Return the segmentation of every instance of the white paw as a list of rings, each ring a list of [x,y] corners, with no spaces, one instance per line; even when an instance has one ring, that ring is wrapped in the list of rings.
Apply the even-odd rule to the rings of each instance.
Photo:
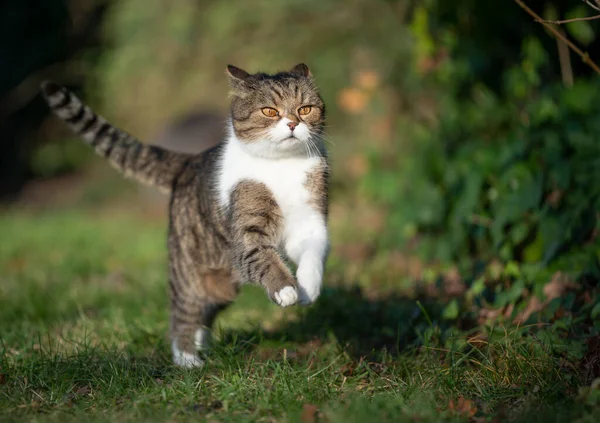
[[[194,354],[184,352],[174,355],[174,363],[178,366],[186,368],[191,368],[200,367],[204,365],[204,361]]]
[[[286,307],[292,305],[296,303],[298,299],[298,292],[294,287],[290,286],[286,286],[279,291],[274,293],[274,297],[275,301],[278,305],[282,307]]]
[[[203,366],[204,361],[199,358],[196,354],[188,353],[189,352],[180,351],[175,342],[174,341],[172,347],[174,363],[178,366],[186,368],[190,368],[199,367]]]
[[[299,267],[297,271],[297,277],[300,293],[299,303],[305,306],[314,303],[320,294],[322,285],[322,272],[320,266],[309,266],[305,265]]]

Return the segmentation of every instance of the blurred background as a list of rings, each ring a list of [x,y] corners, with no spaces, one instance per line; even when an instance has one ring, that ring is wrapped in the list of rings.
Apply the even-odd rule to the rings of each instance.
[[[44,0],[4,0],[0,8],[0,195],[6,240],[28,239],[28,222],[68,211],[85,227],[94,225],[99,213],[124,213],[166,228],[166,199],[123,179],[50,115],[38,92],[39,81],[50,78],[69,87],[118,126],[148,142],[193,153],[219,141],[228,105],[225,65],[233,64],[251,72],[285,70],[300,62],[309,64],[328,106],[327,142],[333,165],[331,219],[333,242],[327,285],[359,287],[365,296],[397,289],[408,295],[432,297],[444,305],[442,318],[481,322],[496,318],[510,321],[580,319],[581,332],[591,333],[600,313],[597,291],[600,254],[600,76],[514,2],[414,0],[278,0]],[[558,31],[600,62],[600,19],[555,26]],[[592,16],[598,12],[582,1],[527,0],[527,4],[547,20]],[[4,250],[4,268],[22,270],[25,262],[14,259],[33,244],[23,241],[22,247]],[[136,238],[136,225],[120,227],[122,232]]]

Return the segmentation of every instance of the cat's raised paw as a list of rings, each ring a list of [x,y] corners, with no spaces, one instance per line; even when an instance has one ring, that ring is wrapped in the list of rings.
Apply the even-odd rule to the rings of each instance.
[[[273,296],[275,301],[279,306],[284,307],[290,306],[296,303],[298,299],[298,292],[295,287],[290,286],[286,286],[277,292],[275,292]]]
[[[303,306],[307,306],[312,304],[316,301],[320,294],[322,285],[322,266],[319,266],[318,263],[314,264],[310,263],[308,264],[304,264],[299,267],[297,273],[297,278],[299,286],[299,304]]]
[[[320,287],[314,288],[316,287],[310,287],[310,289],[307,289],[301,286],[300,285],[299,305],[304,306],[308,306],[313,304],[318,298],[320,294]]]

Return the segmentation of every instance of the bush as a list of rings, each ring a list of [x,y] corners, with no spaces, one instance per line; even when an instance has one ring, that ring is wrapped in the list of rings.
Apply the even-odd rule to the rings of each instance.
[[[505,68],[496,69],[498,85],[487,84],[477,77],[489,71],[479,70],[449,25],[433,31],[426,21],[427,13],[417,10],[413,31],[422,50],[416,54],[416,69],[420,76],[422,98],[435,94],[435,120],[419,121],[414,114],[404,118],[404,132],[409,127],[413,138],[409,150],[404,150],[390,166],[388,157],[375,154],[370,172],[363,182],[363,188],[390,209],[382,247],[397,248],[417,239],[417,252],[430,260],[458,263],[466,278],[477,283],[471,288],[496,307],[511,305],[512,316],[519,311],[527,317],[541,308],[522,300],[531,291],[541,298],[563,296],[562,306],[574,310],[585,304],[589,312],[593,309],[600,272],[600,218],[600,80],[597,76],[576,78],[573,88],[564,88],[557,73],[551,73],[551,55],[538,36],[531,35],[523,39],[520,51]],[[574,295],[566,295],[566,288],[575,288],[575,281],[580,291],[587,291],[586,301],[578,303]],[[486,50],[486,38],[481,37],[471,52]],[[600,306],[596,306],[594,316],[600,315]],[[552,280],[556,291],[547,288]],[[396,182],[382,185],[382,180]]]

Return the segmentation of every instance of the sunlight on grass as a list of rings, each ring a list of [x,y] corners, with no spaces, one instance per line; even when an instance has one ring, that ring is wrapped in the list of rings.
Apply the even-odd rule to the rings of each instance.
[[[218,319],[213,350],[206,353],[207,367],[189,372],[172,366],[169,355],[166,268],[165,223],[157,220],[141,220],[128,213],[71,210],[42,215],[34,213],[9,213],[0,217],[0,231],[5,237],[0,246],[1,285],[0,290],[0,414],[4,422],[44,415],[45,420],[107,419],[112,420],[188,420],[227,417],[227,421],[338,421],[416,421],[469,421],[473,416],[507,411],[516,418],[534,407],[558,402],[571,385],[570,376],[540,341],[531,343],[517,330],[490,327],[487,334],[475,336],[442,328],[434,323],[441,309],[432,303],[419,307],[414,300],[389,295],[381,300],[368,299],[349,286],[328,286],[317,304],[309,308],[279,309],[268,301],[261,288],[245,287],[238,301]]]

